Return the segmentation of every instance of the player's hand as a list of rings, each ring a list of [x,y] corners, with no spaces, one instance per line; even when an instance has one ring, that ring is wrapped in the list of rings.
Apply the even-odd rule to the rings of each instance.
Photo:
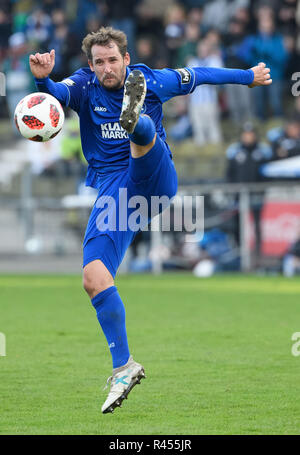
[[[55,51],[53,48],[49,53],[39,54],[41,53],[32,54],[30,55],[29,60],[30,68],[33,75],[35,77],[39,79],[47,77],[51,72],[55,64]]]
[[[266,64],[262,62],[261,62],[256,66],[251,68],[251,69],[254,73],[254,79],[252,84],[247,87],[251,87],[250,88],[258,86],[266,86],[271,84],[272,80],[270,76],[270,69],[266,68]]]

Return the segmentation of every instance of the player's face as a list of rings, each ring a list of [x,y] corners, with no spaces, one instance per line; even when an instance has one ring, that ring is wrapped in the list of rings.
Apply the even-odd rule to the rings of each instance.
[[[109,90],[118,90],[123,86],[126,74],[126,68],[130,62],[130,58],[128,52],[123,58],[116,43],[112,42],[107,46],[93,45],[91,49],[92,59],[89,63],[91,70],[94,71],[101,85]]]

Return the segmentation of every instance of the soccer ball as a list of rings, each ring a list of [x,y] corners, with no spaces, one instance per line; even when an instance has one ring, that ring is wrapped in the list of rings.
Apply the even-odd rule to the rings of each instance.
[[[58,100],[51,95],[46,93],[38,92],[26,96],[19,102],[15,109],[14,118],[16,126],[22,136],[33,141],[44,142],[53,138],[61,131],[64,121],[64,112],[61,105]]]

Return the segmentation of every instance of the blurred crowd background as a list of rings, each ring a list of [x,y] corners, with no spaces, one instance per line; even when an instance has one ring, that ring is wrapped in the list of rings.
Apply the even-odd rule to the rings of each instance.
[[[253,117],[264,119],[286,115],[289,109],[284,100],[291,94],[292,74],[299,70],[299,59],[300,39],[298,21],[300,12],[296,0],[215,0],[211,1],[199,0],[162,1],[154,0],[77,0],[73,1],[51,0],[14,0],[10,2],[0,0],[0,68],[7,76],[7,106],[2,102],[1,117],[13,112],[17,100],[34,88],[28,65],[28,55],[33,52],[47,52],[53,47],[56,51],[56,62],[52,77],[57,82],[88,63],[81,50],[81,42],[86,34],[98,30],[101,25],[110,25],[123,30],[127,33],[132,63],[142,62],[153,68],[193,66],[209,66],[246,69],[263,60],[271,69],[273,83],[270,88],[262,88],[251,91],[242,86],[228,86],[224,91],[205,86],[202,90],[197,90],[186,102],[187,106],[178,105],[178,110],[186,110],[196,144],[201,145],[207,142],[216,143],[222,141],[222,131],[217,118],[219,114],[228,115],[238,124]],[[189,134],[184,128],[177,133],[179,139]]]
[[[37,182],[32,191],[36,197],[48,196],[63,197],[68,193],[87,194],[83,184],[86,166],[81,150],[77,119],[66,109],[67,118],[63,133],[54,140],[44,144],[32,144],[22,139],[14,126],[13,115],[15,107],[22,97],[36,90],[29,68],[29,54],[37,52],[42,53],[54,48],[56,52],[56,62],[51,78],[59,81],[88,63],[80,48],[85,34],[98,30],[103,24],[124,30],[128,38],[128,45],[132,63],[141,62],[153,68],[174,68],[200,66],[248,69],[262,61],[271,69],[272,86],[252,88],[237,85],[217,86],[204,85],[197,88],[192,95],[174,98],[164,106],[165,125],[182,185],[199,184],[244,184],[282,181],[295,183],[300,175],[300,163],[296,164],[292,171],[275,171],[268,164],[287,159],[300,157],[300,97],[292,93],[300,68],[300,6],[296,0],[83,0],[0,0],[0,70],[6,77],[6,96],[0,96],[0,129],[2,148],[0,155],[0,192],[4,195],[13,197],[18,178],[22,174],[24,157],[31,163],[30,171]],[[206,213],[219,214],[229,210],[232,215],[229,229],[219,221],[212,227],[212,236],[204,241],[223,246],[220,251],[227,254],[233,244],[240,247],[239,193],[223,198],[210,192],[207,198]],[[262,214],[266,209],[266,188],[250,194],[250,204],[253,227],[255,264],[260,264],[261,255],[271,256],[267,246],[262,246],[263,238],[267,236],[261,225]],[[273,256],[284,258],[298,239],[300,213],[296,211],[293,233]],[[70,221],[82,235],[82,227],[73,213]],[[47,185],[49,179],[63,179],[61,185]],[[208,257],[213,258],[206,244],[199,245]],[[137,245],[133,245],[133,256],[138,257]],[[199,254],[191,262],[194,266],[199,258]],[[230,245],[224,249],[229,235]]]

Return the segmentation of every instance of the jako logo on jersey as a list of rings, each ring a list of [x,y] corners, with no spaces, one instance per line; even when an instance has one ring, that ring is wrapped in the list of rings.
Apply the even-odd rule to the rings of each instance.
[[[94,109],[94,111],[106,112],[107,110],[107,108],[105,107],[100,106],[96,106]]]
[[[113,122],[115,123],[107,123],[101,124],[101,128],[102,136],[103,138],[112,139],[119,139],[128,138],[128,133],[122,128],[118,122]]]

